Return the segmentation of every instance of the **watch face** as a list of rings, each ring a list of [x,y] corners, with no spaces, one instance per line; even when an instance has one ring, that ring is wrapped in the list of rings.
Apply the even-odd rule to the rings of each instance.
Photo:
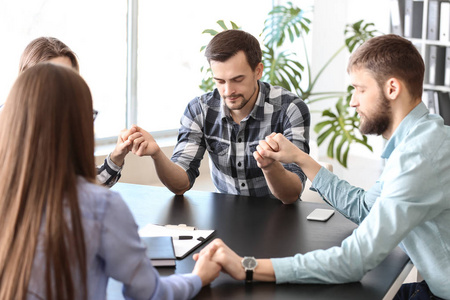
[[[242,260],[242,265],[246,268],[250,269],[254,269],[257,265],[257,262],[255,258],[253,257],[244,257],[243,262]]]

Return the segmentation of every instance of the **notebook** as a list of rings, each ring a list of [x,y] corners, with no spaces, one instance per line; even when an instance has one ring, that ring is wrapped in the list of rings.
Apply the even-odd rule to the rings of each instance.
[[[151,260],[153,266],[158,267],[172,267],[176,265],[176,259],[173,245],[172,241],[172,237],[168,236],[157,236],[153,237],[141,237],[142,242],[147,246],[146,254]]]
[[[183,224],[177,225],[163,225],[147,224],[146,226],[139,230],[139,234],[141,237],[149,237],[168,236],[172,239],[175,255],[177,259],[183,259],[202,244],[208,239],[212,236],[215,230],[200,230],[194,227]]]

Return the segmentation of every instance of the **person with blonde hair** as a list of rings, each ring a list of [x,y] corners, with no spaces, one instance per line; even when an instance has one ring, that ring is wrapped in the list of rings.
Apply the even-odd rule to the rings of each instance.
[[[194,267],[193,274],[177,275],[161,278],[146,255],[146,250],[140,240],[132,214],[119,194],[95,183],[93,112],[91,93],[85,81],[73,69],[50,63],[41,63],[24,71],[16,80],[5,103],[0,120],[0,158],[2,162],[0,188],[0,299],[106,299],[106,289],[109,276],[124,283],[123,294],[128,299],[187,299],[193,297],[203,285],[209,284],[219,273],[220,267],[210,260],[210,254],[202,255]]]
[[[19,73],[20,73],[41,62],[50,62],[64,65],[70,67],[79,72],[79,65],[77,55],[64,43],[58,39],[53,37],[40,37],[31,41],[26,47],[21,56],[19,66]],[[125,157],[131,149],[132,142],[136,138],[143,135],[133,127],[128,130],[122,130],[118,136],[116,147],[105,159],[103,164],[97,167],[97,180],[102,184],[111,187],[120,179]],[[95,110],[95,115],[98,113]]]

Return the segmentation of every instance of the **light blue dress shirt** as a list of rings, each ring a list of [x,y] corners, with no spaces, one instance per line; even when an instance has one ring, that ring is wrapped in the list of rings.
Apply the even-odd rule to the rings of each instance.
[[[88,299],[106,299],[106,289],[109,276],[123,283],[123,293],[126,299],[190,299],[198,293],[202,286],[201,279],[196,275],[190,274],[161,277],[146,256],[144,247],[140,240],[137,230],[138,228],[128,207],[119,194],[100,186],[89,183],[80,178],[78,187],[79,199],[83,222],[87,256],[87,269]],[[43,239],[43,232],[41,232],[36,252],[27,295],[28,299],[45,299],[45,261]],[[80,286],[79,281],[76,285]]]
[[[428,110],[424,104],[420,103],[405,117],[388,142],[382,155],[386,160],[385,168],[375,185],[367,191],[350,185],[322,167],[311,185],[326,198],[341,213],[359,225],[352,235],[343,241],[340,247],[335,247],[325,250],[319,250],[286,258],[272,259],[277,283],[291,282],[298,283],[341,283],[359,281],[364,274],[375,267],[398,245],[406,252],[428,285],[433,294],[442,298],[450,298],[450,127],[444,125],[441,117],[429,114]]]

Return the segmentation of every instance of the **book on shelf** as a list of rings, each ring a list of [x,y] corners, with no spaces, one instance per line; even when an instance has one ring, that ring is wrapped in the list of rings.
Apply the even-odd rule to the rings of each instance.
[[[440,15],[439,36],[439,40],[443,42],[449,42],[450,40],[450,2],[441,2]]]
[[[434,90],[425,90],[423,94],[422,100],[426,105],[431,114],[436,114],[440,115],[443,119],[445,125],[450,125],[450,96],[449,92],[438,91]]]
[[[446,47],[439,46],[433,45],[429,45],[429,53],[426,65],[427,65],[427,83],[434,85],[444,85],[445,74],[446,56]]]
[[[391,27],[391,32],[395,34],[403,36],[404,32],[403,28],[405,5],[405,0],[390,0],[390,5]]]
[[[446,125],[450,125],[450,96],[448,92],[443,92],[439,91],[435,93],[439,94],[438,95],[439,107],[439,113],[442,117],[444,120],[444,124]]]
[[[444,84],[446,86],[450,87],[450,47],[447,47],[446,49],[445,66]]]
[[[439,40],[440,35],[439,32],[440,20],[440,16],[441,0],[429,0],[428,9],[428,14],[427,35],[427,39],[430,40]]]
[[[405,0],[404,29],[404,36],[410,38],[421,38],[422,36],[423,10],[424,6],[424,0]]]
[[[147,248],[146,253],[147,257],[149,257],[154,267],[172,267],[176,266],[176,258],[173,244],[171,236],[156,236],[154,237],[141,237],[142,242],[144,243]]]
[[[432,114],[439,114],[439,106],[438,97],[435,91],[429,90],[424,90],[422,100],[427,107],[431,115]]]

